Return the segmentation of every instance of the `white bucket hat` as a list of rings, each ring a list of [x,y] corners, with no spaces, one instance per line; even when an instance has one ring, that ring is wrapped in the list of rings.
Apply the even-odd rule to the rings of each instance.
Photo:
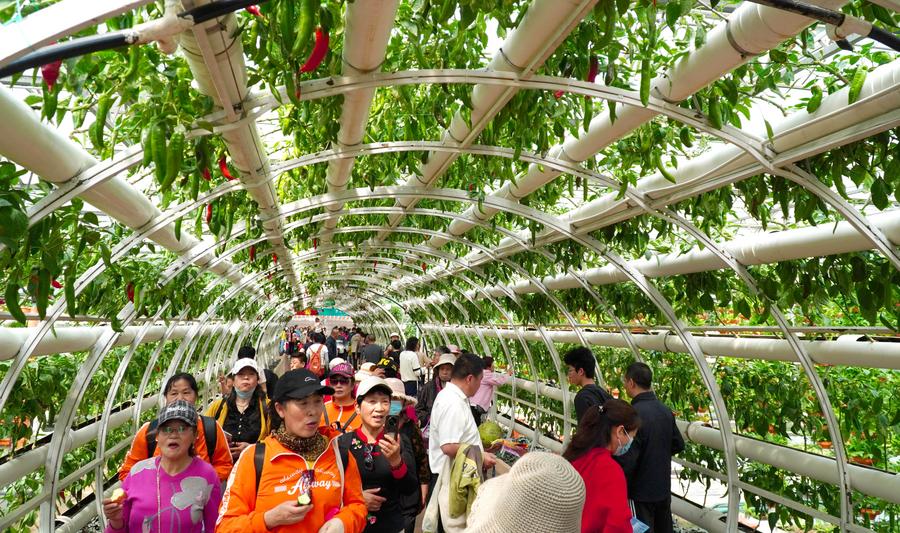
[[[441,366],[447,364],[454,365],[456,361],[457,357],[451,353],[442,354],[437,364],[434,365],[435,370],[436,369]]]
[[[479,489],[468,520],[467,533],[503,533],[525,531],[564,533],[580,533],[583,508],[585,500],[585,485],[580,475],[567,460],[558,455],[544,452],[529,452],[516,462],[508,473],[486,481]]]

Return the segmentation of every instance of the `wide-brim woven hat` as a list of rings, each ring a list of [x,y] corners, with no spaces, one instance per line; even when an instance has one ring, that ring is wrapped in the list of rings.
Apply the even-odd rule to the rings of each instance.
[[[544,452],[529,452],[517,461],[508,473],[486,481],[479,489],[468,520],[467,533],[551,532],[558,533],[580,533],[583,508],[585,500],[585,485],[580,475],[567,460],[558,455]]]

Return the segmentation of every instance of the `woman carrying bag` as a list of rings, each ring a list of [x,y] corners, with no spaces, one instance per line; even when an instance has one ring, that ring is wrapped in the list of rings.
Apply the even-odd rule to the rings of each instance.
[[[415,493],[419,489],[412,446],[408,438],[399,431],[399,416],[390,414],[392,390],[384,379],[372,377],[360,383],[357,392],[357,411],[361,419],[361,425],[356,431],[345,434],[338,439],[340,448],[354,457],[359,466],[365,500],[368,511],[366,533],[399,533],[405,530],[408,520],[404,512],[404,499]]]
[[[321,385],[317,377],[305,368],[287,371],[279,380],[274,391],[271,413],[273,432],[261,442],[250,446],[241,454],[224,493],[216,529],[216,533],[360,533],[365,527],[366,507],[362,492],[359,470],[353,456],[340,454],[336,438],[338,432],[318,425],[324,410],[323,394],[333,394],[333,388]]]
[[[236,361],[231,372],[234,376],[234,384],[232,392],[225,398],[213,401],[204,414],[216,419],[225,431],[229,441],[229,447],[233,461],[237,460],[241,452],[251,444],[262,440],[269,434],[269,419],[266,408],[267,396],[259,384],[260,370],[254,360],[249,358],[241,358]]]

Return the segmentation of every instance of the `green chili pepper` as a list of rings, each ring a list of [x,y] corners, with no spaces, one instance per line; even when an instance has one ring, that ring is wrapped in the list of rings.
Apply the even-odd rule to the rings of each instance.
[[[8,310],[14,319],[18,322],[24,325],[28,320],[22,311],[19,302],[19,287],[16,283],[8,282],[6,288],[4,296]]]
[[[167,160],[166,131],[163,122],[157,122],[153,127],[151,134],[151,139],[153,150],[153,161],[155,165],[155,175],[158,182],[162,185],[165,181],[167,173],[166,164]]]
[[[313,31],[316,12],[318,9],[318,2],[314,0],[301,0],[300,5],[300,15],[296,27],[296,32],[291,50],[292,57],[298,57],[306,45],[309,41]]]

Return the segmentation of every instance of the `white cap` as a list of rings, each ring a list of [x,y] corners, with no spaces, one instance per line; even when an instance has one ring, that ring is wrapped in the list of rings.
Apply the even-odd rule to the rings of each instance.
[[[259,378],[259,383],[265,383],[265,376],[263,372],[261,372],[255,360],[251,358],[241,358],[236,361],[231,370],[231,374],[236,375],[243,369],[249,367],[256,371]]]
[[[328,364],[329,368],[329,370],[333,369],[336,365],[343,363],[346,363],[346,360],[342,358],[338,357],[331,359]]]
[[[388,336],[391,337],[395,337],[395,336],[399,338],[400,336],[400,334],[395,332],[393,332]]]
[[[358,399],[363,397],[371,391],[376,388],[382,389],[385,394],[389,396],[393,395],[393,391],[386,381],[378,377],[372,376],[364,379],[357,388],[356,397]]]

